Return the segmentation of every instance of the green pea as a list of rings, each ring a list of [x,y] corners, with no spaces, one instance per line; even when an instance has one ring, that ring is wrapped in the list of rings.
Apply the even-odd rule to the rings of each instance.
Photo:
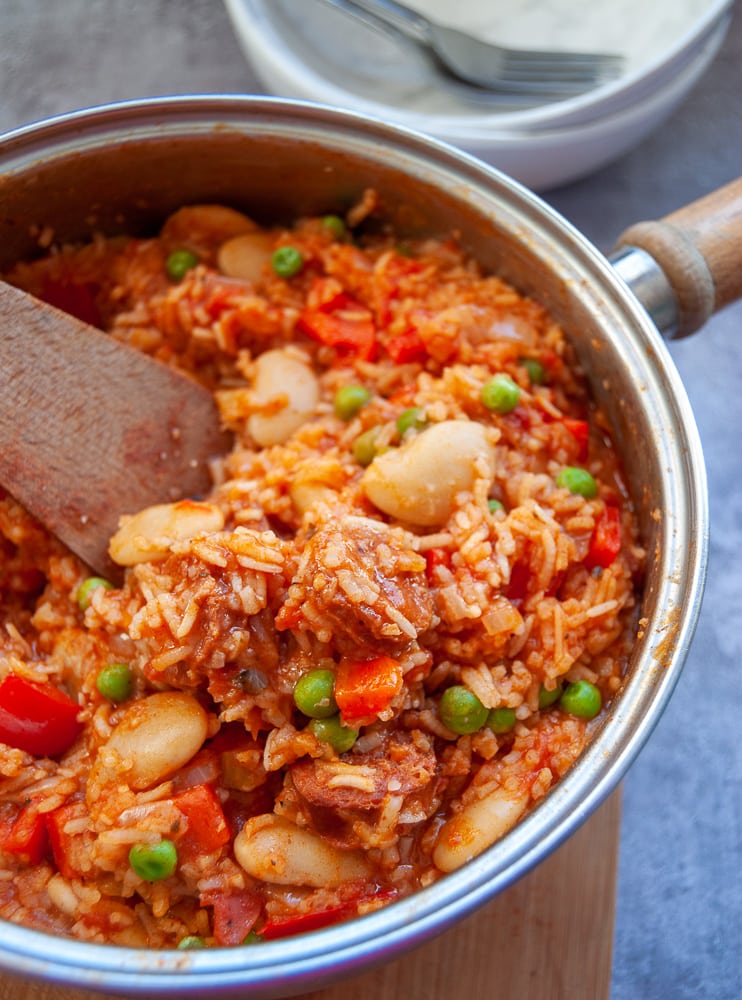
[[[187,272],[195,267],[199,262],[198,256],[190,250],[181,249],[176,250],[169,254],[166,261],[166,270],[169,277],[174,281],[181,281]]]
[[[546,370],[543,364],[539,361],[533,358],[521,358],[520,363],[526,370],[532,385],[543,385],[546,381]]]
[[[520,396],[520,389],[508,374],[498,373],[484,385],[481,391],[481,398],[483,403],[488,409],[501,414],[510,413],[518,404]]]
[[[502,502],[495,498],[490,498],[488,501],[488,507],[491,512],[495,512],[497,511],[504,510],[504,506]]]
[[[115,702],[125,701],[130,696],[132,687],[132,674],[129,665],[125,663],[112,663],[101,669],[96,680],[97,689],[103,697]]]
[[[399,434],[403,436],[409,429],[419,430],[426,426],[427,420],[425,410],[419,407],[411,407],[404,410],[399,416],[396,423]]]
[[[376,441],[379,431],[379,427],[373,427],[364,432],[355,439],[352,449],[354,459],[362,466],[369,466],[377,454]]]
[[[346,225],[343,219],[337,215],[329,214],[323,217],[322,222],[323,226],[329,231],[334,238],[340,239],[346,234]]]
[[[286,278],[290,278],[299,273],[302,269],[304,262],[301,252],[293,246],[283,246],[276,249],[272,256],[272,266],[274,271],[279,277]]]
[[[538,700],[539,709],[547,708],[556,702],[560,698],[563,691],[563,685],[560,681],[554,689],[548,689],[542,684],[539,691]]]
[[[107,589],[113,589],[113,584],[101,577],[88,577],[81,585],[77,593],[77,603],[81,610],[85,611],[89,607],[91,596],[94,590],[100,587]]]
[[[337,416],[344,421],[350,421],[371,399],[371,392],[365,386],[352,384],[341,387],[336,393],[334,399],[334,409]]]
[[[191,935],[181,939],[177,946],[178,950],[192,950],[206,948],[207,946],[205,941],[202,937],[195,935]]]
[[[178,858],[175,844],[167,839],[163,839],[157,843],[152,844],[144,843],[134,844],[129,853],[129,862],[134,872],[145,881],[152,882],[163,880],[171,876],[176,869]]]
[[[339,710],[334,697],[335,674],[332,670],[324,669],[315,669],[302,676],[297,682],[294,688],[293,696],[297,709],[312,719],[326,719],[336,714]]]
[[[507,707],[501,707],[490,710],[486,723],[487,727],[497,734],[503,734],[512,730],[516,722],[516,717],[514,709]]]
[[[592,719],[599,713],[602,707],[602,699],[600,691],[597,686],[586,680],[580,680],[573,683],[568,684],[560,699],[560,707],[569,714],[586,719]]]
[[[358,731],[342,724],[339,714],[329,718],[319,719],[313,719],[309,724],[309,729],[319,741],[327,743],[339,754],[349,751],[355,743],[358,736]]]
[[[557,477],[556,482],[558,486],[566,488],[573,494],[582,496],[589,499],[597,496],[598,490],[597,484],[593,476],[586,470],[579,467],[564,467]]]
[[[462,685],[454,685],[444,691],[439,704],[439,713],[442,720],[448,729],[457,734],[468,734],[473,733],[480,729],[486,722],[489,714],[488,710],[471,690]]]
[[[242,945],[249,945],[262,943],[263,939],[261,935],[254,931],[250,931],[243,940]]]

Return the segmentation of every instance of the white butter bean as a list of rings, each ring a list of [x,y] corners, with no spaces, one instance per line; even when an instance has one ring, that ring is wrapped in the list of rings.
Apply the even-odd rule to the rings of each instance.
[[[252,414],[248,419],[247,428],[254,441],[262,447],[283,443],[301,426],[312,412],[319,399],[319,387],[316,377],[309,364],[289,349],[273,349],[259,356],[255,363],[255,368],[252,399],[261,411]]]
[[[501,837],[518,821],[528,807],[529,795],[517,795],[500,787],[481,799],[471,802],[444,824],[439,834],[433,854],[433,859],[437,867],[444,872],[454,871],[473,858],[477,856]]]
[[[223,205],[213,204],[200,204],[182,207],[171,215],[165,223],[161,231],[161,237],[171,248],[186,248],[194,250],[200,254],[211,255],[224,242],[239,235],[255,231],[258,227],[251,219],[242,213]]]
[[[134,515],[121,517],[119,529],[112,538],[109,547],[111,558],[119,565],[132,566],[140,562],[164,558],[173,542],[185,540],[201,535],[220,531],[224,526],[224,516],[220,509],[210,504],[189,500],[183,500],[175,503],[156,505],[146,508]]]
[[[334,847],[312,832],[300,828],[283,818],[271,813],[247,820],[234,842],[235,857],[248,874],[260,880],[283,885],[296,885],[316,887],[334,887],[350,880],[369,877],[370,868],[364,855],[359,851],[347,851]]]
[[[159,692],[133,703],[116,727],[102,750],[91,773],[91,782],[95,783],[101,769],[108,775],[112,774],[135,790],[146,789],[168,778],[191,759],[202,746],[208,734],[208,716],[202,706],[190,695],[183,692]]]
[[[362,481],[363,489],[368,499],[383,512],[399,520],[423,527],[443,526],[453,512],[455,495],[464,490],[469,490],[480,475],[492,479],[494,475],[494,452],[485,428],[476,422],[461,420],[449,420],[433,425],[399,447],[377,456],[365,471]]]
[[[274,241],[271,235],[263,231],[256,231],[237,236],[223,244],[219,249],[217,257],[217,263],[219,268],[225,275],[247,281],[254,282],[258,280],[271,259]]]

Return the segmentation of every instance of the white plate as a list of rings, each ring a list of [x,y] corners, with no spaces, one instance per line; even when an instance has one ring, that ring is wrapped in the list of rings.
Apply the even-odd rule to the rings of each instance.
[[[640,103],[583,124],[579,123],[561,128],[535,131],[525,134],[514,131],[494,136],[483,136],[477,141],[467,142],[465,149],[508,174],[535,191],[543,191],[580,178],[609,163],[631,149],[663,122],[680,103],[703,73],[716,52],[727,26],[722,24],[719,28],[720,38],[711,38],[695,60],[667,85]]]
[[[469,151],[538,191],[582,177],[627,151],[661,123],[682,100],[711,62],[724,38],[732,15],[729,3],[706,4],[702,31],[694,32],[694,45],[686,38],[645,64],[645,73],[637,71],[623,80],[577,98],[526,111],[494,111],[475,106],[476,113],[458,116],[423,113],[410,107],[409,90],[407,104],[391,105],[359,96],[354,88],[362,78],[367,92],[378,93],[378,80],[363,77],[369,64],[368,49],[362,63],[356,33],[349,33],[344,46],[321,31],[325,15],[339,12],[317,0],[303,0],[300,4],[285,0],[225,0],[239,39],[255,71],[271,92],[348,108],[423,131]],[[383,61],[379,49],[374,48],[373,72],[383,77],[386,87],[402,87],[402,76],[410,72],[410,65]],[[356,73],[347,72],[342,88],[333,77],[336,67],[317,53],[320,40],[332,51],[342,49],[342,61],[355,63]],[[315,8],[321,19],[311,21],[314,30],[304,38],[286,17],[287,11],[300,22]],[[426,77],[422,89],[440,97],[440,81]],[[424,59],[420,72],[435,73]]]
[[[575,97],[526,108],[506,97],[485,101],[461,97],[472,89],[451,84],[415,44],[380,33],[319,0],[224,0],[240,40],[264,83],[275,93],[348,107],[463,143],[489,130],[549,128],[590,120],[636,103],[674,79],[697,55],[723,18],[728,22],[732,0],[532,0],[510,0],[504,7],[510,16],[499,15],[498,37],[515,44],[567,47],[573,34],[575,47],[617,51],[625,57],[625,71],[618,79]],[[458,26],[471,29],[481,18],[497,18],[498,4],[483,5],[480,0],[413,0],[414,6],[458,16]]]

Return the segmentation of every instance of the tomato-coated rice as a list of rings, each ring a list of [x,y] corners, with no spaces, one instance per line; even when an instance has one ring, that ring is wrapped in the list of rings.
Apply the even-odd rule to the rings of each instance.
[[[0,504],[0,917],[28,926],[91,941],[148,948],[234,946],[299,933],[375,910],[432,883],[493,843],[544,797],[578,757],[622,682],[635,635],[644,553],[608,425],[593,403],[570,341],[543,308],[482,269],[450,238],[401,241],[372,225],[378,201],[370,190],[346,217],[301,218],[290,227],[265,228],[226,206],[187,206],[169,217],[157,238],[98,238],[84,246],[53,246],[42,259],[17,265],[6,278],[166,363],[190,373],[212,389],[235,448],[214,460],[212,493],[125,516],[110,548],[122,580],[101,582],[6,493]]]

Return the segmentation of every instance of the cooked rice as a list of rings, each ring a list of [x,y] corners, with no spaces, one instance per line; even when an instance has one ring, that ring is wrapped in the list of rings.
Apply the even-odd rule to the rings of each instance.
[[[0,744],[0,914],[4,919],[84,940],[159,949],[196,934],[208,945],[237,945],[251,928],[267,938],[371,911],[441,878],[447,849],[458,817],[496,794],[529,807],[549,792],[583,750],[600,718],[588,721],[555,704],[539,708],[539,696],[580,679],[598,687],[604,708],[620,688],[637,625],[638,590],[644,556],[618,460],[567,339],[541,306],[479,269],[451,239],[404,242],[364,229],[378,202],[370,191],[346,219],[354,238],[335,235],[318,218],[267,231],[272,247],[294,246],[305,262],[297,275],[281,279],[267,264],[251,279],[219,273],[219,247],[234,232],[197,224],[213,209],[176,212],[156,239],[96,239],[84,247],[61,247],[5,276],[22,288],[94,318],[117,339],[194,375],[214,391],[225,423],[235,434],[234,450],[213,462],[214,488],[206,503],[223,514],[224,529],[157,535],[157,556],[131,565],[120,588],[95,589],[84,612],[76,599],[89,571],[8,495],[0,497],[0,680],[11,675],[66,691],[79,703],[82,732],[68,751],[51,758]],[[422,524],[372,503],[355,445],[362,434],[375,434],[372,465],[449,420],[483,427],[491,454],[479,453],[436,524]],[[356,860],[358,874],[330,887],[302,877],[292,885],[247,869],[236,843],[255,817],[277,817],[322,840],[332,857]],[[183,760],[173,739],[174,764],[137,781],[141,743],[120,752],[124,732],[150,694],[183,691],[202,706],[206,734]],[[311,373],[317,400],[284,437],[261,443],[255,420],[282,416],[297,389],[286,383],[267,400],[256,390],[261,355],[276,350]],[[359,731],[354,746],[337,751],[294,705],[296,681],[316,668],[334,673],[341,722]],[[441,695],[456,684],[466,687],[487,710],[513,709],[516,722],[506,733],[486,723],[473,732],[454,733],[441,718]],[[128,861],[131,847],[175,843],[178,864],[169,876],[148,882]],[[481,389],[498,372],[506,372],[521,390],[516,409],[504,415],[482,406]],[[131,695],[118,705],[98,692],[97,677],[111,663],[129,664]],[[566,465],[593,471],[598,496],[575,495],[555,481]],[[348,384],[365,386],[370,399],[345,420],[335,415],[335,394]],[[621,551],[594,553],[607,509],[619,511]],[[167,254],[185,247],[200,259],[178,282],[167,278]],[[353,707],[341,698],[345,673],[359,665],[366,671]],[[428,487],[435,492],[459,458],[443,452]],[[412,406],[423,412],[426,425],[399,432],[396,419]],[[337,341],[312,328],[317,314],[331,316]],[[208,814],[194,814],[188,795],[211,794]],[[24,822],[39,821],[37,844],[20,842]],[[375,340],[367,351],[354,341],[366,324]],[[525,360],[541,364],[545,376],[531,381]],[[506,830],[484,830],[482,847]],[[221,821],[228,835],[213,839]]]

